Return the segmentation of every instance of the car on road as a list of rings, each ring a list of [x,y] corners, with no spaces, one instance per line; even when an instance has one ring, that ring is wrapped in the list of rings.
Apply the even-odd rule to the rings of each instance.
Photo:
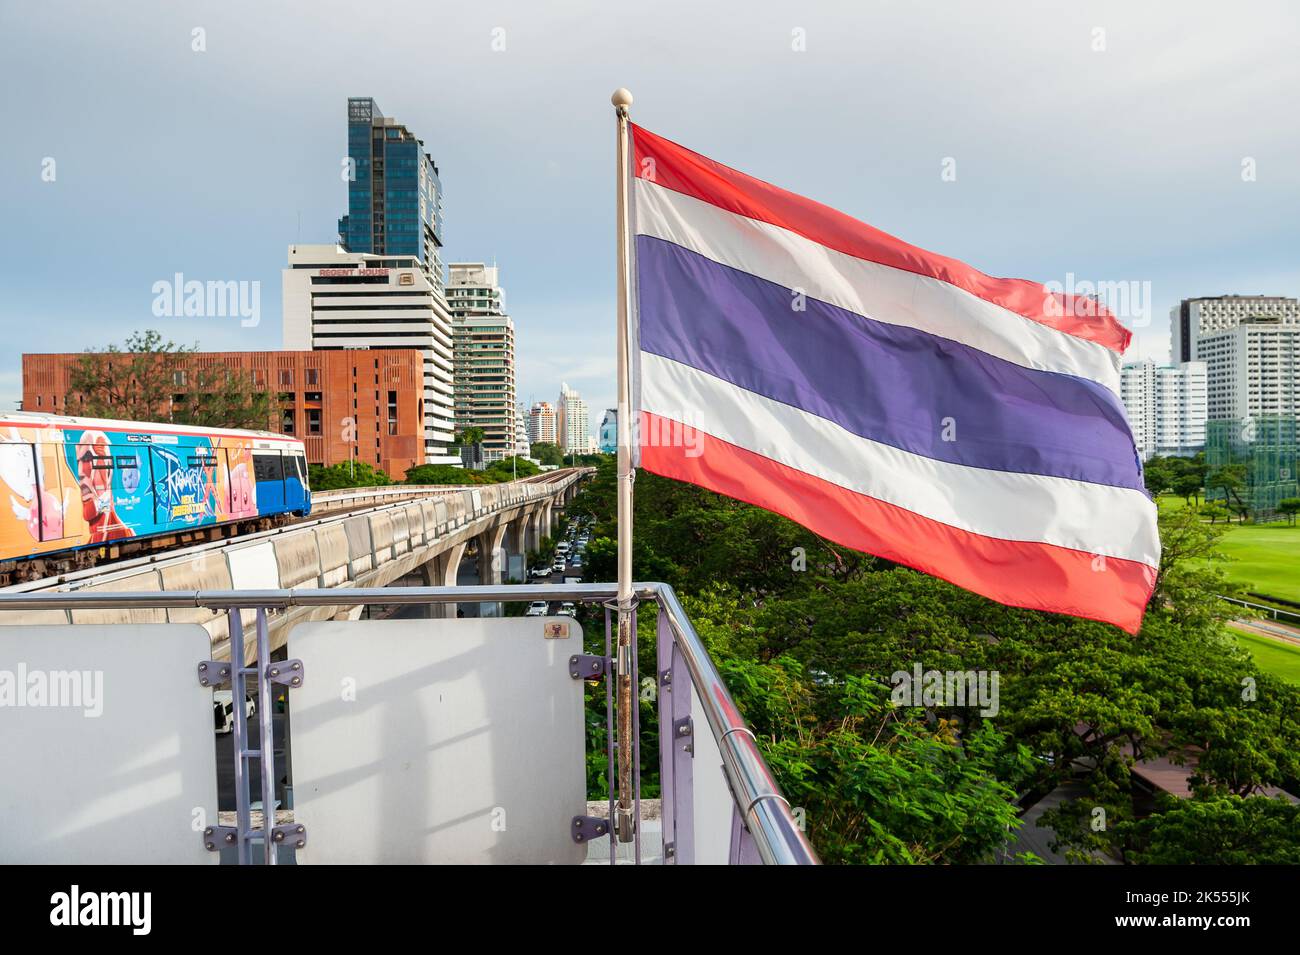
[[[570,547],[569,543],[563,541],[556,545],[555,550],[556,554],[562,555],[567,553]]]
[[[545,616],[548,611],[548,603],[545,601],[534,601],[529,604],[524,616],[530,617]]]
[[[574,603],[566,601],[562,603],[558,612],[560,615],[567,615],[571,617],[576,617],[576,608]]]
[[[214,721],[215,731],[218,735],[228,734],[233,731],[234,713],[233,694],[231,690],[213,690]],[[247,696],[245,702],[245,717],[251,719],[256,713],[256,702]]]
[[[582,557],[579,555],[575,555],[570,562],[570,566],[575,567],[582,567]]]
[[[539,566],[534,568],[530,572],[530,576],[534,578],[546,578],[550,576],[552,572],[550,567],[546,566]]]
[[[553,564],[552,567],[553,572],[560,572],[564,571],[566,564],[565,560],[561,558],[557,558]]]

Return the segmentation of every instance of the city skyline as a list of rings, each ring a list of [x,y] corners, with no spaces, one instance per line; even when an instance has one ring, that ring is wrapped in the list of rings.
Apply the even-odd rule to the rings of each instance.
[[[1,241],[12,268],[0,320],[27,331],[23,345],[0,361],[0,399],[13,403],[21,393],[18,354],[102,347],[146,327],[207,350],[275,348],[280,339],[279,276],[286,245],[332,242],[347,205],[343,111],[348,97],[371,97],[424,140],[445,185],[446,261],[497,261],[508,270],[519,337],[518,395],[547,397],[568,380],[597,408],[613,405],[613,162],[608,90],[623,83],[638,93],[633,120],[773,181],[780,181],[916,244],[958,256],[991,273],[1060,284],[1117,283],[1127,293],[1136,338],[1125,359],[1169,360],[1168,311],[1183,298],[1237,293],[1293,296],[1300,291],[1300,268],[1292,259],[1300,228],[1286,213],[1300,197],[1296,129],[1276,120],[1300,84],[1282,32],[1265,34],[1207,4],[1184,6],[1178,18],[1111,5],[1060,15],[1011,4],[994,11],[795,11],[759,4],[740,25],[718,11],[694,10],[691,35],[676,38],[698,54],[693,72],[656,55],[672,24],[633,10],[566,21],[526,8],[485,16],[454,9],[437,13],[445,54],[432,59],[417,53],[429,11],[410,5],[404,35],[383,34],[383,69],[345,51],[381,41],[377,29],[357,22],[344,32],[285,10],[260,11],[256,30],[241,5],[201,12],[159,8],[127,29],[109,10],[85,10],[83,33],[64,32],[57,10],[32,10],[5,23],[10,50],[12,131],[0,160],[13,226]],[[261,283],[255,324],[227,316],[158,317],[154,286],[178,273],[198,281]],[[292,66],[269,45],[291,28],[322,66]],[[105,236],[80,254],[68,283],[70,236]],[[476,77],[475,96],[442,95],[467,68]],[[563,44],[584,50],[581,66],[550,68]],[[942,103],[952,120],[938,125],[913,105]],[[91,85],[56,66],[71,60],[94,72]],[[1003,36],[1012,23],[1041,42],[1018,45]],[[700,91],[746,108],[721,112],[701,101]],[[552,81],[543,93],[527,79],[544,62]],[[876,96],[871,78],[889,75],[891,95]],[[927,35],[925,49],[902,53],[917,30]],[[110,56],[90,36],[114,38]],[[1032,72],[1036,83],[1028,95],[1018,79]],[[830,89],[866,91],[842,101]]]

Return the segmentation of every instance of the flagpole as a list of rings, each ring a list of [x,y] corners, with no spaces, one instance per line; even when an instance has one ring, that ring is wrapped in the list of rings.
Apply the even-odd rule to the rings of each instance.
[[[634,99],[628,90],[620,87],[611,97],[617,119],[617,249],[618,253],[617,366],[617,518],[618,531],[617,648],[618,803],[615,831],[620,842],[630,842],[634,839],[633,800],[633,758],[635,746],[632,736],[634,703],[632,681],[632,563],[633,477],[631,463],[631,414],[629,360],[630,269],[629,198],[629,108]]]

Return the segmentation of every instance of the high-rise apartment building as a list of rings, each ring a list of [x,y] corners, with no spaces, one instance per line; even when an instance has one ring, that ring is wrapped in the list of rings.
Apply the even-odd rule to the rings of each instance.
[[[566,383],[562,383],[561,390],[556,410],[557,436],[562,453],[587,453],[590,443],[588,412],[587,405],[576,390],[570,388]]]
[[[1300,418],[1300,324],[1286,321],[1283,315],[1256,317],[1223,329],[1201,334],[1196,349],[1208,368],[1208,412],[1211,420],[1257,419],[1263,417]]]
[[[499,282],[499,268],[481,263],[451,263],[448,267],[449,274],[445,292],[449,307],[454,317],[477,315],[506,315],[505,292]]]
[[[459,464],[460,458],[446,452],[453,439],[453,366],[451,317],[439,288],[433,285],[415,256],[384,256],[346,251],[337,245],[298,245],[289,247],[288,264],[282,275],[284,349],[292,350],[405,348],[418,350],[423,357],[423,388],[420,408],[424,419],[424,460],[428,463]]]
[[[518,403],[516,410],[515,452],[518,456],[527,458],[531,456],[531,447],[528,432],[528,415],[524,403]]]
[[[431,286],[442,289],[442,199],[438,168],[420,140],[405,126],[383,115],[371,97],[348,98],[348,213],[339,219],[339,243],[349,252],[414,258]]]
[[[531,444],[544,443],[558,444],[557,417],[556,409],[547,401],[534,403],[529,412],[528,437]]]
[[[1155,455],[1189,456],[1204,448],[1206,437],[1207,403],[1207,370],[1204,362],[1187,362],[1166,367],[1147,360],[1124,365],[1121,374],[1121,395],[1137,448],[1144,461]]]
[[[1174,363],[1203,359],[1198,350],[1198,342],[1203,336],[1227,330],[1246,322],[1270,321],[1283,328],[1300,328],[1300,300],[1280,296],[1243,295],[1225,295],[1184,300],[1171,310],[1171,355]]]
[[[504,290],[500,287],[498,269],[481,263],[454,263],[449,265],[446,294],[453,325],[455,419],[458,432],[475,426],[485,432],[482,444],[485,462],[489,463],[516,454],[515,339],[513,321],[506,315]]]

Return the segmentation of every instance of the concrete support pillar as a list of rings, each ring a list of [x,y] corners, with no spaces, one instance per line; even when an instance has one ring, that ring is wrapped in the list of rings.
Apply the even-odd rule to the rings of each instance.
[[[527,545],[527,518],[520,513],[506,525],[504,544],[506,555],[506,563],[504,570],[506,576],[526,582],[528,570],[526,565]]]
[[[526,515],[528,539],[526,545],[526,550],[533,551],[538,549],[542,535],[541,521],[542,515],[540,508],[534,508]]]
[[[421,569],[429,586],[454,586],[457,582],[459,567],[466,548],[466,542],[461,542],[441,552],[432,560],[423,565]],[[432,616],[439,618],[454,618],[456,614],[456,603],[432,605]]]
[[[505,578],[507,553],[504,544],[508,525],[503,522],[495,525],[478,536],[478,576],[480,585],[496,585],[502,583]]]
[[[507,525],[503,522],[497,524],[477,537],[478,556],[478,581],[480,585],[499,585],[504,581],[506,568],[506,552],[504,544],[507,529]],[[499,601],[483,601],[478,604],[478,616],[482,617],[503,616],[503,604]]]

